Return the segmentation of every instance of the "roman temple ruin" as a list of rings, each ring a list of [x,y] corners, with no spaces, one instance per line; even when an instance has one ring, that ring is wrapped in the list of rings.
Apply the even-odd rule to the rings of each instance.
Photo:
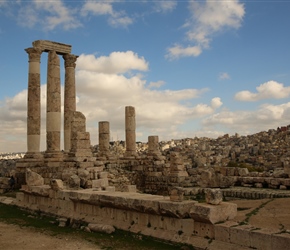
[[[215,166],[207,165],[209,153],[205,143],[199,145],[201,154],[194,158],[198,165],[193,167],[193,153],[190,141],[184,141],[183,149],[177,148],[161,152],[158,135],[149,135],[145,153],[136,152],[136,115],[134,106],[126,106],[124,111],[125,127],[125,147],[119,142],[114,143],[113,149],[110,140],[110,121],[99,121],[99,146],[92,147],[89,133],[86,129],[86,117],[76,107],[76,92],[75,69],[78,56],[71,54],[72,45],[43,40],[38,40],[32,43],[32,47],[25,49],[29,58],[27,118],[27,152],[22,159],[17,160],[15,176],[21,192],[18,192],[15,205],[29,209],[40,211],[58,216],[68,220],[80,220],[89,224],[108,225],[113,229],[117,228],[174,242],[184,243],[200,249],[219,249],[209,247],[215,244],[233,249],[238,246],[242,249],[262,249],[264,242],[270,237],[276,237],[276,233],[254,229],[256,234],[249,234],[251,228],[246,229],[231,220],[237,215],[237,204],[224,201],[224,195],[231,196],[232,192],[229,188],[255,181],[263,185],[269,182],[275,188],[283,186],[284,197],[289,197],[286,189],[290,186],[288,174],[278,180],[268,176],[251,176],[246,168],[226,167],[218,156],[212,162],[219,163]],[[40,59],[43,52],[48,53],[47,72],[46,150],[40,153],[40,123],[41,119],[40,104]],[[63,59],[65,68],[63,129],[64,141],[64,150],[61,149],[61,108],[60,55]],[[279,233],[279,237],[284,239],[273,247],[266,249],[281,249],[290,243],[289,235]],[[244,243],[239,241],[246,233],[252,239]],[[200,194],[204,195],[204,201],[200,202],[195,198]]]

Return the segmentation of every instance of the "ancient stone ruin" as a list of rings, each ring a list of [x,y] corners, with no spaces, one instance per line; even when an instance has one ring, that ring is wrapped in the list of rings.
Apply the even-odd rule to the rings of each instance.
[[[206,143],[200,144],[193,152],[190,142],[186,141],[182,151],[177,147],[171,150],[160,150],[158,135],[149,135],[146,151],[141,153],[136,151],[136,130],[135,107],[125,106],[125,146],[113,151],[110,144],[110,121],[99,121],[99,144],[96,149],[91,146],[89,133],[86,129],[86,117],[76,109],[75,70],[77,56],[72,54],[70,45],[40,40],[34,42],[32,47],[25,50],[29,57],[28,90],[27,123],[27,151],[24,157],[16,162],[15,178],[22,192],[17,193],[16,205],[30,209],[37,210],[69,219],[80,220],[90,224],[90,228],[100,228],[107,224],[108,231],[112,232],[112,227],[151,236],[165,240],[185,243],[201,249],[206,249],[214,241],[227,244],[232,249],[241,244],[236,240],[246,233],[238,224],[229,223],[237,214],[237,204],[223,201],[224,196],[234,196],[238,194],[230,188],[234,186],[246,187],[250,182],[252,186],[261,187],[265,186],[282,189],[290,189],[290,180],[287,175],[276,177],[249,173],[248,168],[226,167],[218,156],[208,162],[211,156]],[[46,152],[40,152],[40,59],[43,52],[48,52],[46,134]],[[63,57],[65,66],[64,101],[64,150],[60,149],[61,127],[60,61],[59,56]],[[268,234],[261,232],[251,236],[254,243],[243,247],[259,248]],[[191,199],[204,194],[205,203]],[[282,244],[290,243],[290,239],[286,237]],[[266,194],[261,190],[261,197]],[[242,189],[240,196],[244,194]]]

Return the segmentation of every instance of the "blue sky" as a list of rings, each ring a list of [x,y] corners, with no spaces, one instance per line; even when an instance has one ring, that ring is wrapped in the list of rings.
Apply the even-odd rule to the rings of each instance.
[[[50,40],[72,45],[72,53],[79,56],[76,69],[77,101],[77,109],[87,116],[87,130],[91,135],[91,144],[98,144],[98,121],[110,121],[111,140],[124,140],[124,114],[125,106],[134,106],[136,110],[137,140],[146,142],[149,135],[159,135],[159,141],[198,136],[217,137],[227,133],[245,135],[290,124],[290,52],[289,48],[290,40],[290,1],[222,1],[218,0],[206,1],[46,1],[22,1],[0,0],[0,50],[2,58],[0,65],[0,82],[1,86],[0,99],[0,152],[26,151],[26,113],[28,66],[28,56],[24,49],[32,46],[34,40]],[[45,151],[46,67],[47,53],[43,53],[41,59],[42,109],[41,149]],[[60,57],[62,81],[64,76],[63,61]]]

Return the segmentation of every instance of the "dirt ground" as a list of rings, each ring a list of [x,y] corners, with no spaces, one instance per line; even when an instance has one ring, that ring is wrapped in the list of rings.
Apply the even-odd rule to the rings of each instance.
[[[0,222],[0,249],[11,250],[66,250],[75,250],[79,249],[84,250],[97,250],[102,249],[94,244],[84,240],[80,239],[76,239],[72,237],[62,236],[52,236],[47,233],[38,231],[32,228],[22,228],[18,225],[6,224]]]

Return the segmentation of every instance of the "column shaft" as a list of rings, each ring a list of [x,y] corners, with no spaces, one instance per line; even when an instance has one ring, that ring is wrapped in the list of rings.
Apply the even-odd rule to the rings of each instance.
[[[48,56],[47,80],[47,113],[46,126],[47,132],[46,136],[47,142],[47,152],[51,152],[60,151],[60,140],[61,118],[61,97],[60,74],[60,63],[59,58],[55,51],[49,51]]]
[[[107,121],[100,121],[99,124],[99,150],[101,154],[107,154],[109,151],[110,135],[110,131],[109,122]]]
[[[62,57],[65,61],[64,66],[65,64],[65,79],[64,100],[64,149],[67,153],[70,150],[71,146],[71,125],[72,115],[75,110],[76,112],[76,97],[75,76],[75,69],[76,63],[75,63],[78,57],[78,56],[70,54],[66,54]]]
[[[130,155],[131,153],[132,155],[136,153],[136,134],[135,129],[136,131],[135,112],[135,108],[131,106],[126,106],[125,109],[125,125],[126,143],[126,153]]]
[[[27,111],[27,153],[40,153],[40,139],[41,117],[41,110],[40,97],[41,99],[40,90],[40,61],[42,50],[35,48],[29,48],[25,49],[29,56],[29,65],[28,84],[28,88]]]

